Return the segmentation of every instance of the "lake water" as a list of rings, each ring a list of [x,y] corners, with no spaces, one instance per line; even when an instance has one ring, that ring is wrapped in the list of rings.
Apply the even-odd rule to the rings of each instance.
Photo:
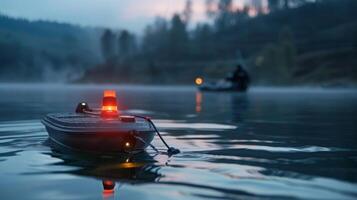
[[[30,85],[0,85],[0,199],[154,199],[286,199],[290,198],[315,199],[357,199],[357,93],[353,90],[289,89],[254,88],[246,94],[226,93],[201,93],[189,87],[90,86]],[[180,149],[182,153],[169,157],[163,153],[158,154],[150,148],[144,153],[128,158],[122,155],[109,155],[97,156],[73,153],[57,147],[50,141],[44,127],[40,122],[45,113],[74,111],[77,102],[85,100],[93,107],[99,107],[103,88],[116,88],[121,110],[152,117],[168,143]],[[102,180],[114,180],[116,185],[113,193],[103,193]],[[165,151],[164,146],[156,136],[153,143],[160,151]]]

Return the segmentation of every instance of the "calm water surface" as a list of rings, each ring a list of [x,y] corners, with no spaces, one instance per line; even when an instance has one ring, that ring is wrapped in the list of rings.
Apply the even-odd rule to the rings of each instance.
[[[85,86],[68,86],[0,85],[0,199],[156,199],[290,199],[357,199],[357,92],[352,90],[282,89],[254,88],[246,94],[222,93],[199,93],[194,88],[176,87],[145,87],[123,86],[109,87],[117,90],[121,110],[152,117],[169,144],[181,149],[182,153],[171,157],[148,148],[145,153],[130,157],[119,155],[107,155],[99,156],[80,154],[56,147],[48,138],[47,134],[40,120],[46,113],[74,111],[77,102],[85,100],[93,107],[100,105],[103,87]],[[116,184],[114,193],[103,193],[102,180],[114,180]],[[166,150],[160,140],[156,137],[152,143],[160,150]]]

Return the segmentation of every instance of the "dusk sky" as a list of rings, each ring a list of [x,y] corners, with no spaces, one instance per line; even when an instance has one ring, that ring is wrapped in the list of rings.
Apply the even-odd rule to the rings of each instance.
[[[47,20],[77,24],[88,26],[101,26],[115,28],[126,28],[132,31],[139,32],[157,16],[169,18],[173,13],[182,11],[184,7],[186,0],[0,0],[0,13],[14,17],[19,17],[34,20]],[[205,0],[193,0],[193,7],[194,14],[193,19],[193,23],[200,21],[205,20]]]
[[[86,26],[97,26],[115,28],[125,28],[135,32],[141,32],[146,25],[154,20],[155,16],[159,16],[167,18],[171,17],[174,12],[181,12],[184,8],[186,0],[0,0],[0,13],[13,17],[25,18],[31,20],[46,20],[70,23]],[[191,25],[201,21],[207,20],[205,12],[205,0],[192,0],[193,13]],[[234,0],[234,5],[240,8],[245,2],[256,1],[267,1],[265,0]]]

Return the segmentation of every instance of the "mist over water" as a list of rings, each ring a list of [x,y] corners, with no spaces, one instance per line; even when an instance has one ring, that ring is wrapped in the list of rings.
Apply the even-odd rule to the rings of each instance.
[[[357,195],[357,146],[356,142],[357,94],[355,90],[331,90],[312,88],[252,88],[247,94],[233,93],[202,93],[191,87],[171,87],[68,85],[18,85],[0,85],[0,186],[1,196],[5,199],[80,199],[239,199],[304,198],[308,199],[355,199]],[[48,139],[47,133],[40,121],[45,114],[53,112],[72,112],[79,101],[87,101],[91,107],[97,107],[101,104],[102,91],[107,88],[116,89],[119,103],[119,109],[125,112],[149,116],[153,119],[169,144],[180,149],[182,153],[171,157],[164,154],[159,154],[149,148],[144,153],[131,157],[120,155],[107,155],[103,156],[80,154],[59,147]],[[107,179],[116,181],[115,193],[111,194],[103,193],[102,181]],[[156,136],[153,143],[160,151],[165,151],[164,146]]]

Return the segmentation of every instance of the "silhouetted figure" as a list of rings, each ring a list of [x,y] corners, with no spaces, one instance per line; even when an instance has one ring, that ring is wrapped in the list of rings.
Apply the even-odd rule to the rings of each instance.
[[[241,65],[237,65],[236,68],[231,77],[229,77],[226,79],[232,83],[232,87],[238,90],[242,90],[243,91],[247,90],[248,87],[250,82],[250,78],[248,73],[247,72]]]

